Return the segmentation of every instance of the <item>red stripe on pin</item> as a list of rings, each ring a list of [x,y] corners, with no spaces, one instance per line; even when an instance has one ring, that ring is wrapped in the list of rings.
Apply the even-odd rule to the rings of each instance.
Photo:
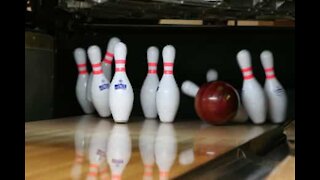
[[[121,176],[119,175],[112,175],[112,179],[116,180],[120,180],[121,178]]]
[[[272,67],[271,68],[267,68],[266,67],[265,72],[270,72],[274,71],[274,68]]]
[[[254,77],[253,74],[249,74],[251,75],[244,76],[244,80],[248,80],[253,78]]]
[[[93,74],[98,75],[98,74],[102,74],[103,72],[101,69],[99,70],[93,70]]]
[[[78,72],[80,73],[78,74],[87,74],[87,70],[82,70]]]
[[[274,73],[273,75],[268,75],[267,74],[266,79],[271,79],[275,78],[275,77]]]
[[[77,65],[80,69],[82,67],[86,67],[86,64],[79,64]]]
[[[148,70],[148,74],[157,74],[157,70]]]
[[[101,174],[106,173],[108,172],[108,168],[103,168],[105,169],[101,170],[100,171]]]
[[[88,176],[97,176],[99,174],[96,172],[90,172],[89,171]]]
[[[160,172],[160,176],[168,176],[170,174],[167,172]]]
[[[114,54],[109,52],[106,52],[105,56],[107,56],[113,58]]]
[[[95,64],[92,64],[93,69],[94,68],[99,67],[101,67],[101,64],[99,63]]]
[[[173,66],[174,64],[175,63],[167,62],[162,65],[167,66]]]
[[[116,60],[115,63],[118,64],[125,64],[126,62],[126,60]]]
[[[116,67],[115,72],[125,72],[126,69],[124,68],[117,68]]]
[[[147,64],[149,65],[147,66],[157,66],[157,63],[153,62],[151,62]]]
[[[243,71],[241,72],[247,72],[252,71],[252,67],[249,67],[247,68],[240,69]]]
[[[104,59],[103,61],[108,64],[112,64],[112,61],[107,59]]]
[[[91,167],[94,168],[98,168],[98,164],[90,164],[90,169]]]
[[[164,74],[173,74],[173,71],[171,70],[164,70]]]
[[[144,176],[152,176],[153,173],[151,172],[144,172]]]

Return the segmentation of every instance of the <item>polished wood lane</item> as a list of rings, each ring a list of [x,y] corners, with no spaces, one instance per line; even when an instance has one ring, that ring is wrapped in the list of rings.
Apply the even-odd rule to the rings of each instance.
[[[194,169],[226,153],[260,135],[277,127],[276,125],[264,125],[258,126],[249,124],[243,125],[215,126],[209,125],[199,120],[191,120],[179,121],[172,123],[160,123],[159,120],[150,120],[137,117],[132,117],[128,124],[114,124],[112,119],[102,119],[93,115],[84,115],[86,116],[69,117],[57,119],[25,123],[25,135],[26,179],[86,179],[89,172],[89,156],[90,142],[94,141],[100,138],[105,138],[100,145],[106,146],[106,149],[99,149],[99,153],[106,157],[109,139],[128,133],[131,144],[130,153],[127,153],[129,160],[120,176],[113,176],[118,178],[127,179],[171,179]],[[107,165],[103,173],[98,173],[97,177],[101,175],[111,178],[112,170],[110,166]],[[123,146],[121,138],[116,146]],[[120,147],[113,147],[111,151],[116,149]],[[103,160],[104,164],[108,164],[106,160]],[[115,129],[123,129],[118,132]],[[115,133],[117,136],[110,135]],[[154,152],[158,152],[157,156]]]

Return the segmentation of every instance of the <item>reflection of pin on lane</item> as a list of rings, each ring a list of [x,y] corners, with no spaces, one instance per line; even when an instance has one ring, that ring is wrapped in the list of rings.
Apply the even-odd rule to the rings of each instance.
[[[192,163],[193,163],[194,159],[194,152],[193,148],[188,148],[190,149],[187,149],[181,152],[179,156],[179,163],[182,165],[188,165]]]
[[[74,140],[75,150],[75,157],[72,168],[71,169],[71,178],[75,180],[76,179],[81,179],[82,167],[84,161],[86,152],[86,148],[88,145],[88,140],[87,140],[90,133],[90,129],[92,125],[92,123],[88,118],[88,116],[82,116],[80,120],[77,124],[75,128]]]
[[[159,179],[168,179],[170,170],[176,158],[177,150],[177,141],[174,126],[171,124],[162,123],[159,127],[157,133],[155,141],[155,155],[156,163],[159,169]]]
[[[107,158],[109,166],[111,170],[112,175],[112,179],[121,179],[122,175],[123,172],[125,168],[131,157],[131,139],[129,130],[127,124],[114,124],[114,125],[111,132],[110,138],[108,144]]]
[[[144,172],[143,179],[148,180],[146,179],[151,179],[153,178],[154,156],[154,145],[156,133],[158,125],[158,121],[151,119],[146,119],[143,124],[142,128],[140,132],[139,141],[139,147],[140,153],[144,166]]]
[[[120,39],[116,37],[111,37],[109,41],[107,47],[104,59],[103,58],[102,66],[103,72],[105,76],[109,81],[109,82],[111,81],[112,73],[112,63],[114,56],[114,48],[117,43],[120,42]]]
[[[87,178],[91,179],[93,178],[97,178],[98,172],[101,165],[103,165],[106,160],[106,154],[107,146],[109,135],[111,128],[111,123],[108,121],[104,120],[100,120],[95,128],[91,138],[89,149],[89,162],[90,160],[89,171],[87,177]]]

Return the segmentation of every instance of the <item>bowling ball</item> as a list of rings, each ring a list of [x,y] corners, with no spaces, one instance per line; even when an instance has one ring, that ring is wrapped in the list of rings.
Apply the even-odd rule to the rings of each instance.
[[[221,81],[216,81],[204,84],[200,88],[196,96],[195,101],[195,108],[198,115],[201,119],[209,123],[216,125],[221,125],[226,123],[232,119],[236,114],[238,107],[239,102],[236,90],[229,84],[225,82]]]

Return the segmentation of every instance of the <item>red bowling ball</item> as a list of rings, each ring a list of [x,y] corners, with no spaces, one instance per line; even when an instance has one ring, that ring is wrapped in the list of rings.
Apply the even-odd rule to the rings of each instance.
[[[236,114],[238,107],[239,102],[236,90],[229,84],[225,82],[221,81],[216,81],[208,83],[202,85],[197,93],[195,100],[195,108],[198,115],[201,119],[209,123],[216,125],[221,125],[226,123],[232,119]]]

